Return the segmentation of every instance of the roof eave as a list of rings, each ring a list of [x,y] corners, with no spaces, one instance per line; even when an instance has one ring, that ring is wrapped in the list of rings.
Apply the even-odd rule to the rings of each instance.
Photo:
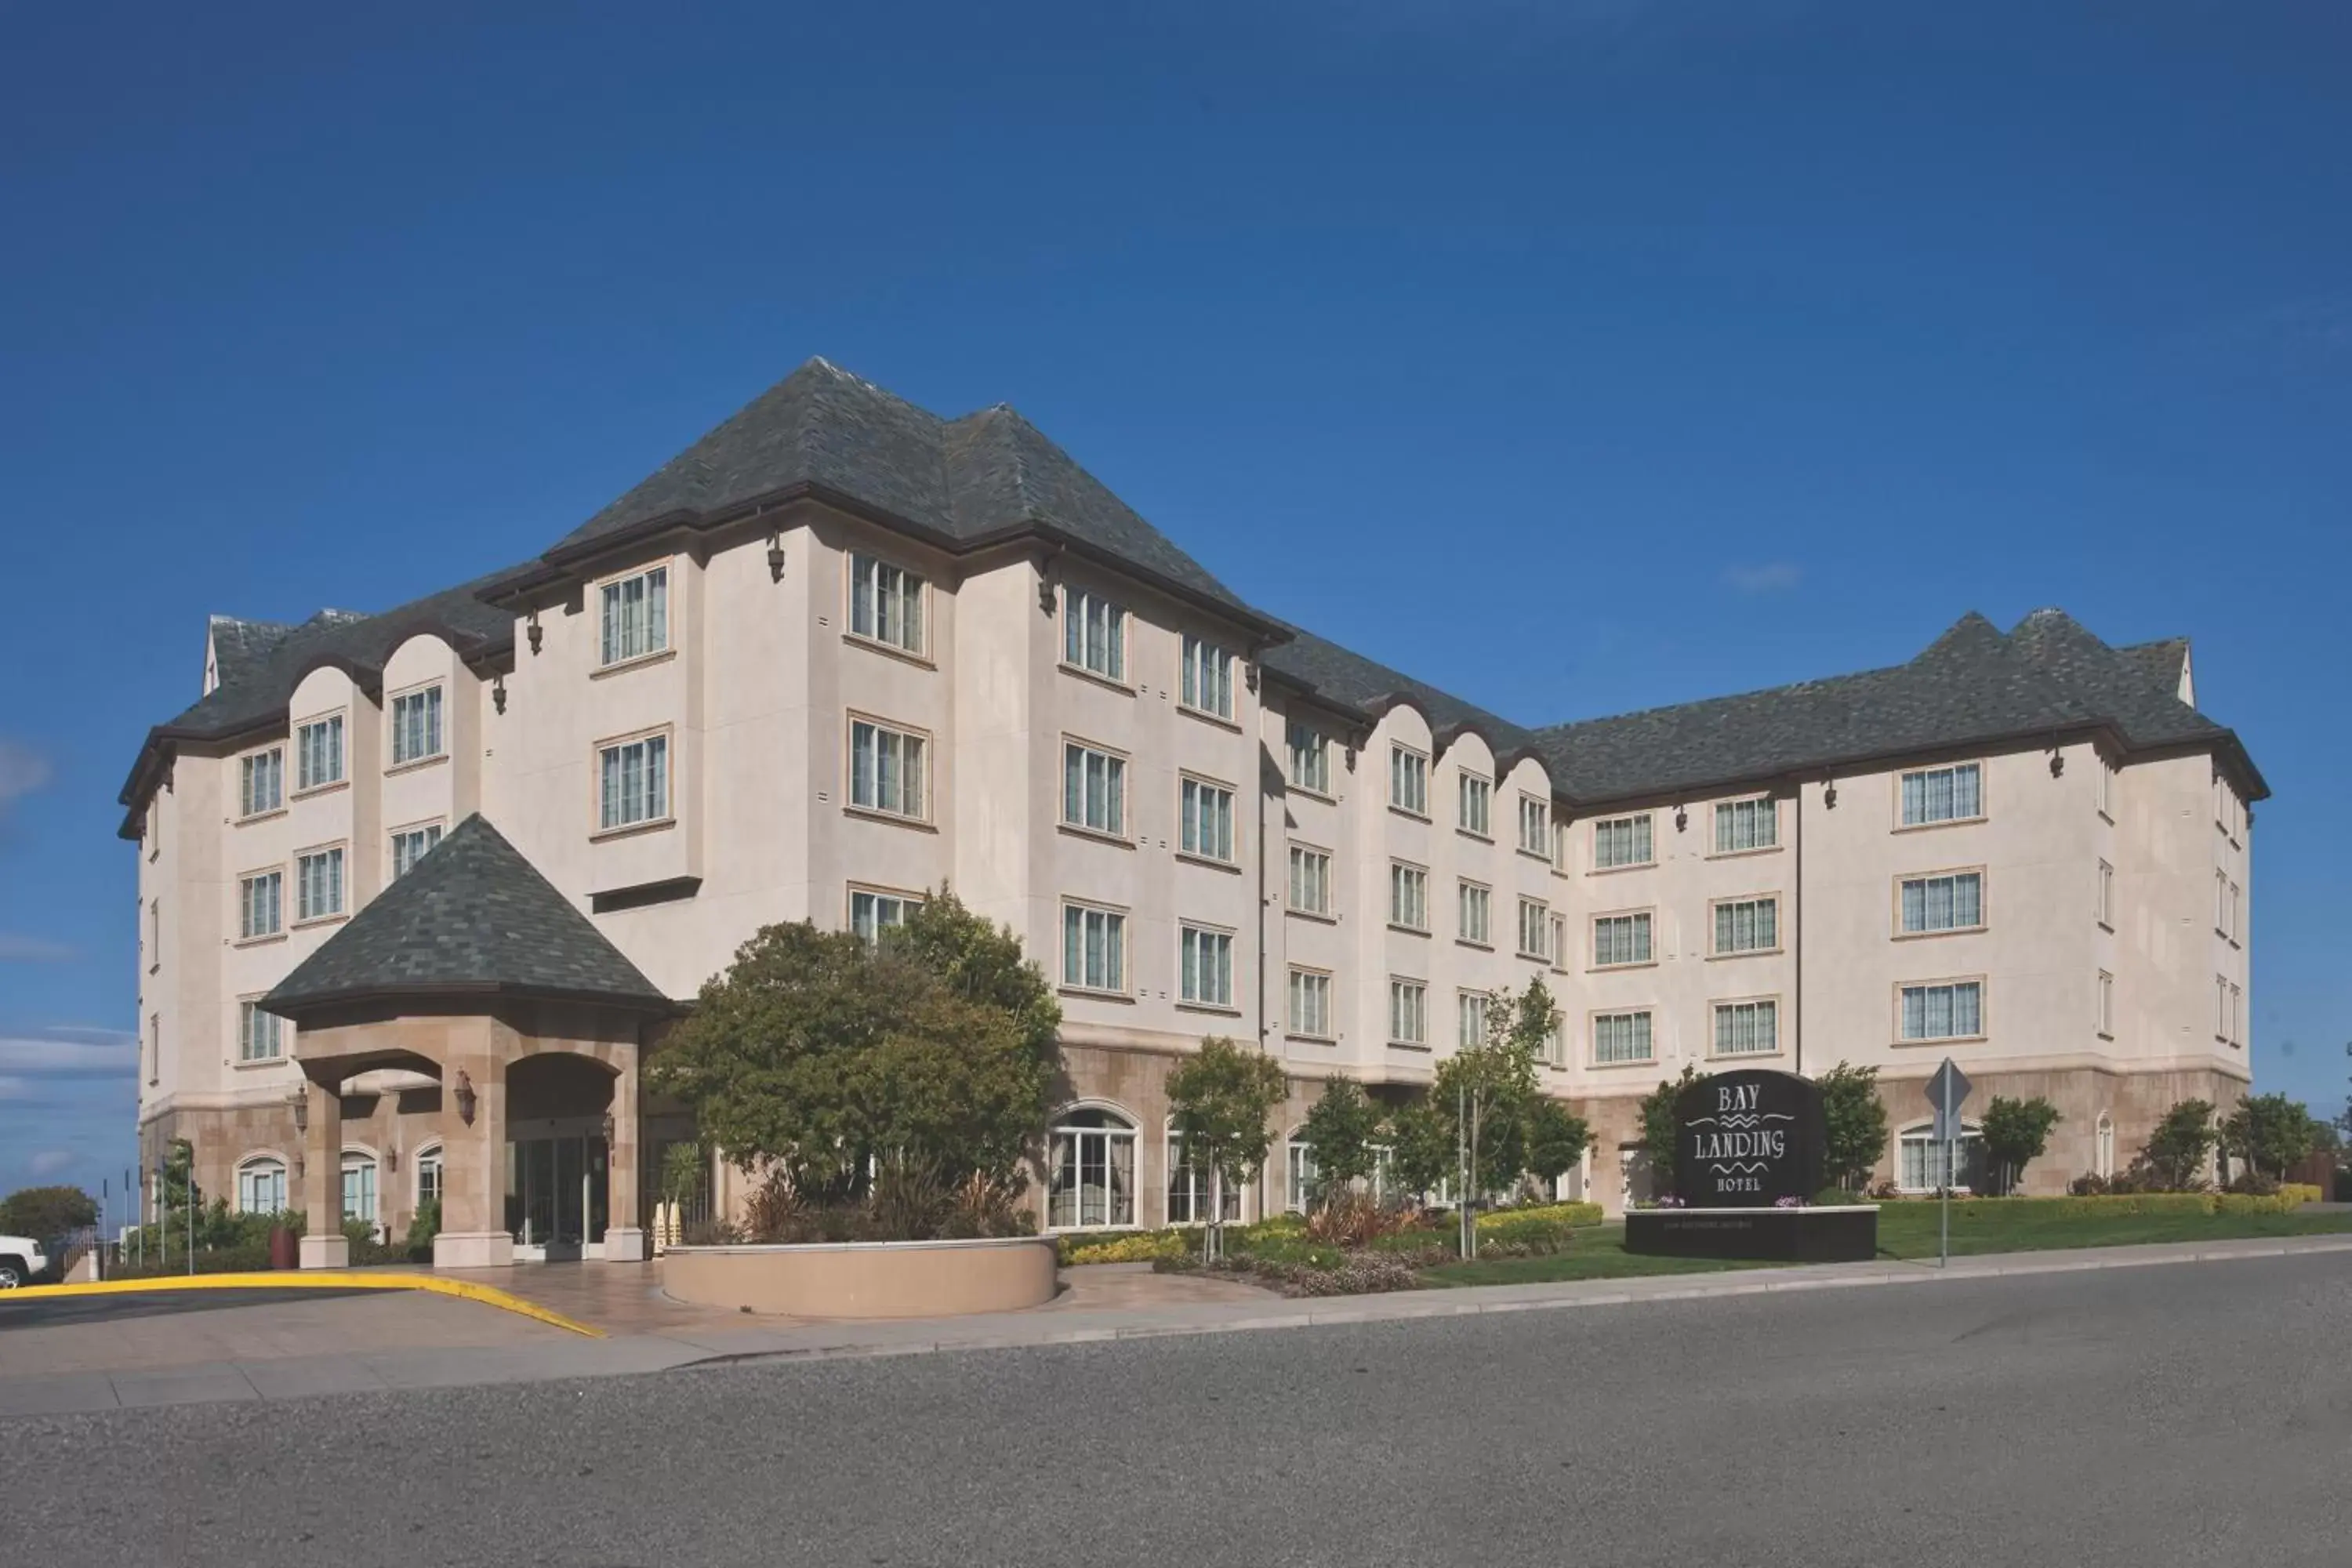
[[[389,982],[349,986],[282,997],[272,992],[256,1004],[265,1011],[299,1024],[302,1016],[362,1003],[428,999],[436,997],[585,1004],[629,1011],[653,1017],[678,1016],[689,1010],[689,1005],[664,996],[517,984],[499,981],[471,982]]]

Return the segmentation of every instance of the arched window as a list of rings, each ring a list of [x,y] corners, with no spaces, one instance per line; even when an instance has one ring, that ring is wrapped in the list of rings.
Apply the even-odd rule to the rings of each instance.
[[[236,1170],[236,1207],[240,1214],[273,1214],[283,1212],[288,1206],[287,1168],[283,1162],[274,1157],[257,1157],[242,1163]]]
[[[346,1151],[341,1158],[341,1172],[342,1198],[341,1215],[344,1221],[362,1220],[373,1224],[378,1216],[377,1195],[377,1164],[373,1155],[362,1151]]]
[[[2103,1110],[2097,1121],[2095,1128],[2095,1173],[2104,1178],[2111,1178],[2115,1173],[2115,1128],[2111,1116]]]
[[[1228,1187],[1218,1172],[1196,1168],[1186,1155],[1184,1141],[1171,1124],[1166,1133],[1168,1171],[1167,1219],[1170,1225],[1205,1224],[1211,1216],[1213,1198],[1218,1217],[1228,1223],[1240,1223],[1244,1217],[1246,1185]]]
[[[1305,1213],[1319,1194],[1320,1184],[1312,1144],[1294,1134],[1286,1144],[1286,1206],[1292,1213]]]
[[[1947,1143],[1934,1137],[1931,1124],[1924,1124],[1903,1131],[1898,1141],[1897,1188],[1911,1192],[1932,1192],[1949,1185],[1979,1192],[1985,1190],[1985,1164],[1983,1142],[1979,1127],[1964,1123],[1957,1146],[1957,1180],[1947,1165]]]
[[[441,1198],[443,1172],[443,1147],[436,1143],[419,1152],[415,1160],[416,1199],[419,1207],[428,1203],[437,1204]]]
[[[1050,1133],[1048,1225],[1055,1229],[1110,1228],[1135,1225],[1136,1131],[1132,1122],[1112,1111],[1096,1108],[1074,1109],[1059,1119]]]

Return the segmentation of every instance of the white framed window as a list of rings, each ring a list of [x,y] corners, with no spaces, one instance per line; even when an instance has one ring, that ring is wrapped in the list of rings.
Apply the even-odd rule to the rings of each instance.
[[[854,807],[918,821],[926,820],[929,797],[927,773],[929,754],[926,736],[890,726],[875,720],[852,716],[850,722],[850,803]]]
[[[2228,933],[2233,943],[2242,940],[2242,889],[2233,881],[2229,885],[2228,904],[2229,916]]]
[[[2114,884],[2115,873],[2113,866],[2103,859],[2098,863],[2096,887],[2095,918],[2098,924],[2112,930],[2114,925]]]
[[[1327,852],[1293,843],[1288,849],[1288,907],[1297,911],[1315,914],[1329,914],[1331,907],[1331,856]]]
[[[282,871],[273,868],[239,879],[239,940],[249,940],[276,935],[282,931]]]
[[[438,845],[445,834],[441,824],[432,823],[396,830],[390,837],[392,879],[395,880],[406,875],[426,853]]]
[[[2217,976],[2216,1038],[2223,1042],[2233,1045],[2239,1044],[2241,1039],[2240,1005],[2242,994],[2241,988],[2223,976]]]
[[[1491,836],[1491,811],[1492,782],[1486,778],[1464,771],[1457,775],[1457,826],[1484,838]]]
[[[1231,931],[1186,923],[1180,928],[1180,999],[1188,1003],[1230,1008],[1233,1002],[1233,937]]]
[[[910,913],[924,902],[922,897],[879,889],[851,888],[849,894],[849,929],[868,942],[878,941],[881,931],[903,926]]]
[[[664,651],[668,647],[667,566],[657,566],[603,584],[599,589],[600,638],[600,665],[608,667]]]
[[[1390,804],[1394,807],[1423,817],[1429,816],[1428,780],[1429,760],[1426,755],[1401,744],[1391,746],[1391,792]]]
[[[1982,981],[1968,980],[1906,985],[1900,988],[1898,1039],[1905,1042],[1975,1038],[1984,1036]]]
[[[1724,900],[1713,904],[1714,953],[1723,955],[1775,951],[1780,946],[1777,896]]]
[[[314,921],[341,914],[344,910],[344,849],[339,846],[305,852],[297,857],[297,922]]]
[[[1390,924],[1414,931],[1426,931],[1428,928],[1427,891],[1427,871],[1403,862],[1391,861]]]
[[[1593,1061],[1598,1065],[1615,1065],[1654,1060],[1653,1016],[1648,1010],[1595,1014],[1591,1019]]]
[[[274,1158],[256,1158],[239,1165],[236,1172],[237,1213],[250,1215],[284,1213],[288,1206],[287,1169],[283,1162]]]
[[[1556,1012],[1544,1040],[1544,1060],[1546,1065],[1557,1068],[1564,1068],[1569,1065],[1567,1058],[1568,1041],[1565,1015]]]
[[[1555,912],[1550,917],[1549,947],[1549,952],[1551,963],[1555,969],[1564,970],[1568,965],[1571,950],[1569,941],[1569,917]]]
[[[2103,1110],[2095,1126],[2095,1172],[2102,1176],[2113,1176],[2115,1167],[2115,1126],[2111,1116]]]
[[[1196,636],[1188,633],[1181,638],[1179,702],[1181,707],[1225,720],[1233,719],[1233,655],[1227,650]]]
[[[1487,1043],[1489,1037],[1489,994],[1484,991],[1465,990],[1457,992],[1457,1045],[1464,1048],[1482,1047]]]
[[[1307,722],[1293,718],[1286,722],[1288,782],[1294,786],[1325,795],[1330,795],[1329,752],[1328,738]]]
[[[1228,863],[1234,859],[1234,792],[1231,788],[1186,775],[1180,782],[1180,853]]]
[[[854,637],[882,643],[919,656],[925,652],[924,577],[864,552],[850,555],[850,630]]]
[[[1550,858],[1554,870],[1566,871],[1569,860],[1569,820],[1563,816],[1556,815],[1552,824]]]
[[[393,765],[398,766],[443,755],[443,686],[436,684],[393,697],[390,716]]]
[[[1518,796],[1518,847],[1523,852],[1549,858],[1551,851],[1550,805],[1549,801],[1523,793]]]
[[[1127,611],[1096,593],[1068,585],[1064,592],[1064,663],[1124,685]]]
[[[1903,879],[1900,885],[1900,929],[1905,935],[1980,929],[1985,925],[1983,905],[1983,877],[1979,871],[1941,873]]]
[[[283,1055],[283,1019],[265,1011],[253,1000],[239,1001],[238,1060],[249,1062],[280,1059]]]
[[[1977,819],[1982,816],[1981,767],[1976,763],[1903,773],[1900,778],[1901,822],[1905,827]]]
[[[1717,854],[1730,854],[1777,847],[1777,802],[1769,796],[1718,803],[1713,807]]]
[[[609,830],[666,820],[669,817],[668,735],[656,734],[604,745],[599,748],[599,830]]]
[[[1121,911],[1066,901],[1063,911],[1063,984],[1071,988],[1123,994],[1127,989],[1125,965],[1125,915]]]
[[[1389,1037],[1392,1043],[1419,1046],[1427,1045],[1427,988],[1425,983],[1417,980],[1391,977],[1389,988],[1390,1018]]]
[[[1653,914],[1647,910],[1624,913],[1594,917],[1592,923],[1592,967],[1596,969],[1653,963]]]
[[[341,1161],[341,1217],[345,1222],[362,1221],[373,1224],[378,1218],[377,1164],[373,1156],[362,1152],[345,1151]]]
[[[1288,970],[1286,1026],[1291,1035],[1321,1039],[1333,1038],[1331,1010],[1331,975],[1324,972],[1294,967]]]
[[[2103,753],[2095,752],[2096,763],[2095,780],[2096,810],[2112,821],[2115,816],[2117,769],[2113,763]]]
[[[343,715],[337,713],[299,725],[296,732],[297,767],[297,792],[305,792],[341,782],[344,777]]]
[[[1714,1054],[1720,1057],[1769,1055],[1778,1052],[1777,1000],[1768,998],[1716,1004],[1713,1007],[1714,1031]]]
[[[1126,837],[1124,811],[1125,758],[1076,742],[1065,742],[1064,823],[1122,837]]]
[[[2102,1037],[2111,1038],[2115,1033],[2114,976],[2108,972],[2099,971],[2096,977],[2095,1024],[2096,1033]]]
[[[1520,955],[1538,960],[1548,960],[1552,955],[1549,944],[1551,920],[1549,906],[1541,901],[1522,898],[1517,900],[1517,952]]]
[[[1964,1123],[1959,1138],[1950,1144],[1934,1137],[1931,1124],[1907,1129],[1898,1137],[1897,1187],[1905,1192],[1932,1192],[1953,1186],[1977,1192],[1984,1186],[1984,1153],[1980,1129]]]
[[[1113,1228],[1135,1225],[1136,1131],[1132,1123],[1111,1110],[1078,1107],[1062,1115],[1049,1133],[1048,1226],[1055,1230]]]
[[[1458,885],[1458,933],[1461,941],[1487,945],[1490,940],[1491,892],[1487,887],[1464,879]]]
[[[2226,940],[2235,941],[2238,935],[2237,921],[2240,893],[2237,885],[2230,879],[2225,872],[2217,871],[2215,885],[2216,902],[2215,923],[2217,933]]]
[[[1286,1143],[1286,1202],[1288,1212],[1304,1213],[1315,1200],[1319,1187],[1319,1173],[1311,1144],[1295,1136]]]
[[[1654,858],[1653,814],[1646,813],[1594,821],[1593,826],[1594,866],[1601,869],[1653,864]]]
[[[1190,1159],[1183,1138],[1173,1130],[1172,1121],[1166,1134],[1168,1182],[1167,1197],[1167,1222],[1171,1225],[1206,1224],[1213,1212],[1224,1223],[1240,1223],[1244,1217],[1245,1188],[1227,1184],[1219,1172],[1196,1167]]]
[[[284,805],[284,747],[274,746],[239,759],[239,795],[240,816],[251,817],[278,810]]]
[[[439,1204],[442,1195],[445,1159],[443,1147],[437,1143],[418,1152],[415,1160],[416,1198],[419,1205]]]

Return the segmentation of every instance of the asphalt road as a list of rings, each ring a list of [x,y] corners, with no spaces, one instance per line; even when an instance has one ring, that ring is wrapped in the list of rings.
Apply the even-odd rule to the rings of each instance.
[[[2352,1258],[2332,1256],[1052,1348],[702,1370],[624,1379],[152,1410],[0,1424],[0,1563],[147,1563],[948,1564],[1588,1564],[1726,1568],[2342,1566],[2352,1553]]]

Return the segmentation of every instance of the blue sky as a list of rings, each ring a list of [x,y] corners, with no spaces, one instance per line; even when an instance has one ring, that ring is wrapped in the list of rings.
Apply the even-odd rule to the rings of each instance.
[[[2112,641],[2191,635],[2205,708],[2241,731],[2278,795],[2259,811],[2254,1058],[2260,1080],[2340,1108],[2352,1012],[2340,907],[2348,858],[2326,791],[2347,774],[2344,643],[2352,491],[2352,10],[2332,4],[1943,5],[1614,0],[1305,0],[1248,6],[662,7],[13,7],[0,50],[0,526],[32,572],[0,669],[0,1191],[37,1176],[92,1182],[131,1160],[135,873],[113,800],[145,730],[195,697],[207,612],[295,619],[324,605],[374,610],[534,553],[813,353],[943,413],[1011,401],[1245,596],[1524,721],[1582,717],[1903,660],[1971,607],[2002,623],[2057,603]]]

